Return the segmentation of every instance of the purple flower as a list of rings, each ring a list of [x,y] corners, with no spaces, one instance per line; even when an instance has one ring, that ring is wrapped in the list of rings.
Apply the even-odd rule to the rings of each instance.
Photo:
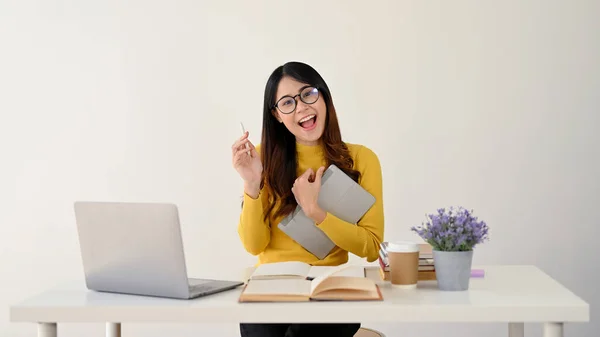
[[[428,220],[420,225],[411,227],[411,230],[417,233],[420,237],[431,245],[434,249],[444,251],[468,251],[473,249],[476,245],[484,242],[489,239],[488,236],[489,229],[486,223],[473,216],[473,212],[461,207],[453,207],[448,209],[444,208],[438,209],[436,214],[427,214]]]

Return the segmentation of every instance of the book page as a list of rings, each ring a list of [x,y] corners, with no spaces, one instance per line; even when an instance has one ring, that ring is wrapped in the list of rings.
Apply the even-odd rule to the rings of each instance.
[[[350,264],[343,264],[345,265],[336,266],[332,268],[327,270],[319,276],[314,279],[311,283],[311,287],[310,291],[312,295],[314,289],[322,282],[327,278],[337,273],[349,268],[354,267],[356,267]],[[364,277],[364,273],[363,276],[361,277]]]
[[[380,300],[384,300],[381,294],[376,287],[373,291],[356,290],[338,289],[334,289],[322,292],[320,291],[316,294],[311,297],[312,300],[341,301],[357,301]]]
[[[253,279],[262,279],[285,278],[300,278],[304,279],[308,274],[309,270],[311,266],[305,263],[296,261],[291,261],[287,262],[280,262],[263,264],[258,266],[252,274],[250,278]]]
[[[315,287],[311,287],[311,296],[317,297],[321,297],[328,293],[348,294],[349,296],[353,293],[356,293],[356,295],[364,297],[369,296],[376,296],[377,290],[376,284],[370,279],[364,278],[354,278],[331,276],[320,283]]]
[[[255,295],[274,296],[295,295],[308,297],[310,293],[310,281],[302,279],[273,279],[269,280],[250,280],[244,290],[244,295]]]
[[[348,266],[350,267],[335,272],[335,276],[361,277],[365,277],[364,266]],[[310,278],[316,278],[321,276],[332,271],[337,266],[312,266],[309,271],[307,276]]]

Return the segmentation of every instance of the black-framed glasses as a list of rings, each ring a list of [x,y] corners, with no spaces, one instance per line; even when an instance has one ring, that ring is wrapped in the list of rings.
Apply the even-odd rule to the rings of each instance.
[[[295,111],[297,104],[296,97],[299,97],[301,101],[307,104],[312,104],[316,102],[319,98],[319,88],[315,86],[307,86],[302,88],[299,94],[292,96],[284,96],[277,101],[273,108],[277,108],[281,113],[285,114],[289,114]]]

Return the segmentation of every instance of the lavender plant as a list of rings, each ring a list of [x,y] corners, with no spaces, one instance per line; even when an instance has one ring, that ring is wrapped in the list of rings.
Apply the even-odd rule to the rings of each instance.
[[[436,214],[428,214],[428,220],[418,226],[411,227],[411,230],[417,233],[421,238],[432,246],[434,250],[443,251],[470,251],[477,245],[489,239],[488,234],[488,225],[483,221],[479,221],[477,217],[473,216],[473,211],[470,211],[461,206],[457,207],[452,206],[447,210],[443,208],[438,209]]]

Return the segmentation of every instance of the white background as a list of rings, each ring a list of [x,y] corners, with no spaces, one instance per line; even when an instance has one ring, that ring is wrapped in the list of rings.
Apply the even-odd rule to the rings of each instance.
[[[240,134],[239,121],[243,121],[253,141],[260,141],[263,88],[273,68],[291,59],[310,63],[322,74],[332,90],[345,141],[364,144],[378,153],[384,174],[385,239],[415,238],[408,228],[421,222],[425,214],[445,205],[464,205],[488,222],[492,240],[476,249],[475,264],[535,264],[591,304],[591,323],[566,325],[566,337],[600,335],[596,285],[600,284],[598,230],[600,90],[600,2],[596,1],[215,1],[0,1],[0,8],[0,334],[7,336],[33,336],[35,325],[8,323],[8,305],[52,285],[83,277],[72,205],[75,200],[164,201],[179,204],[190,275],[200,277],[230,277],[257,260],[244,251],[236,233],[242,184],[231,165],[230,146]],[[507,328],[502,324],[410,325],[363,324],[380,329],[389,336],[506,336]],[[126,336],[201,335],[236,336],[238,325],[123,325]],[[68,324],[59,326],[61,336],[102,336],[104,325]],[[541,336],[540,325],[527,324],[528,336]]]

